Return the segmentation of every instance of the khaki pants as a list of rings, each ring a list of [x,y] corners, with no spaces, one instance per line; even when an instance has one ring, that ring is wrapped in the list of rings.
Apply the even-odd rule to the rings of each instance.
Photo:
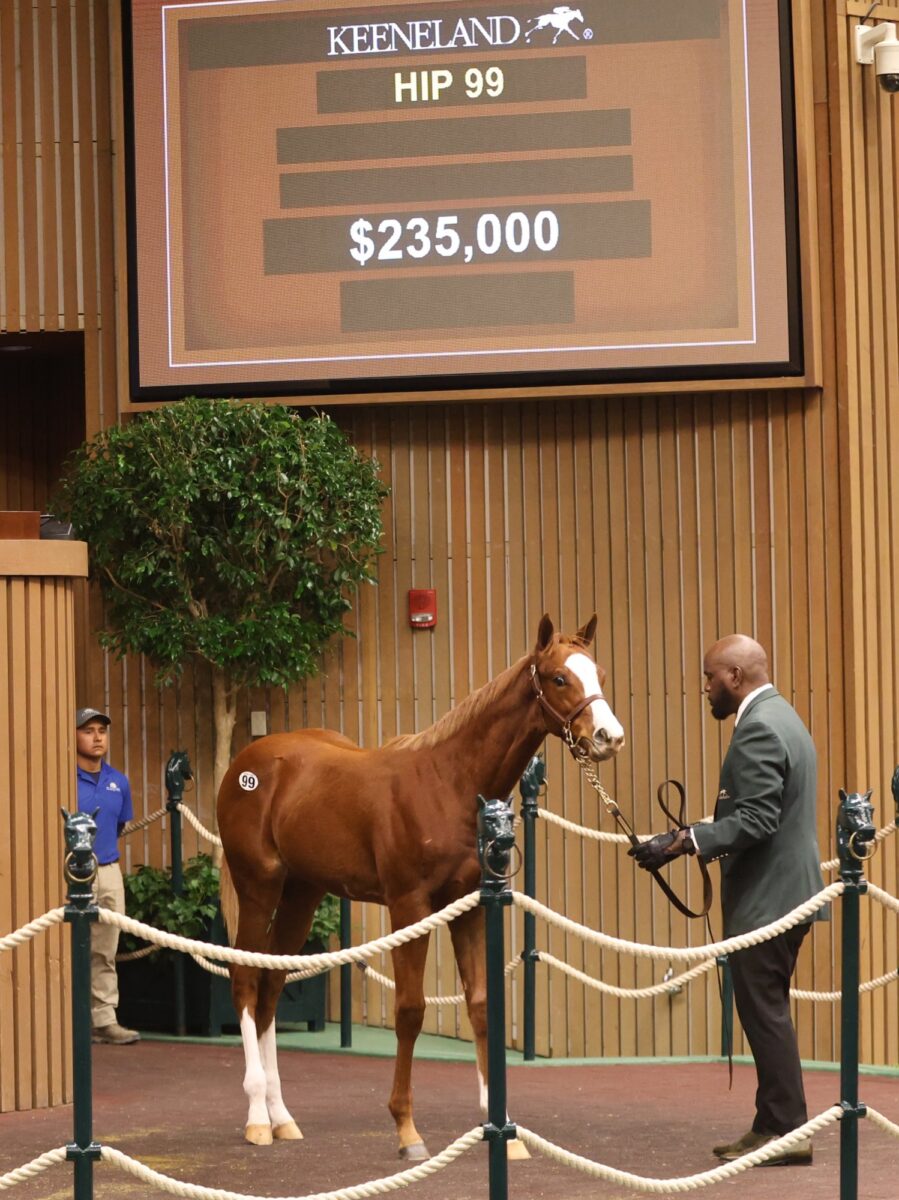
[[[119,938],[119,929],[115,926],[103,924],[98,921],[91,928],[91,991],[92,1027],[103,1028],[116,1022],[116,1010],[119,998],[116,965],[115,961]],[[99,866],[95,887],[95,893],[98,907],[125,914],[125,899],[123,879],[119,863]]]

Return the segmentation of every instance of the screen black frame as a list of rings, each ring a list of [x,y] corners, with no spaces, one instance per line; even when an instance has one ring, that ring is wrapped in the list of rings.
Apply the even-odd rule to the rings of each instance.
[[[706,383],[714,380],[733,387],[746,380],[801,378],[806,370],[801,279],[801,253],[792,16],[789,0],[777,0],[779,32],[788,338],[788,359],[775,362],[620,368],[599,368],[526,372],[499,371],[445,375],[382,375],[356,379],[324,379],[153,386],[139,384],[139,307],[137,265],[135,128],[131,0],[122,0],[122,27],[126,240],[128,280],[127,295],[128,379],[130,400],[135,404],[181,400],[188,396],[285,399],[308,403],[334,401],[362,403],[367,396],[390,392],[392,402],[402,402],[402,393],[459,393],[469,393],[473,401],[484,391],[521,388],[563,392],[567,388],[594,385],[606,392],[616,385]]]

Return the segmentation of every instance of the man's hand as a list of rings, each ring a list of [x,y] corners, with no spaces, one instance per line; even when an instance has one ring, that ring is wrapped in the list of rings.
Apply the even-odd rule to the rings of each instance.
[[[634,858],[638,865],[645,870],[657,870],[688,850],[685,845],[687,830],[674,830],[664,834],[657,835],[628,850],[628,855]]]

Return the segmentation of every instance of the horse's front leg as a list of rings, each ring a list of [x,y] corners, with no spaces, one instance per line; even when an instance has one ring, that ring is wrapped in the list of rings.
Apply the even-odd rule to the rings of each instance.
[[[478,1075],[480,1107],[485,1120],[488,1114],[487,1061],[487,1003],[486,980],[485,927],[483,910],[477,907],[453,921],[449,927],[475,1041]],[[507,1159],[528,1159],[530,1155],[524,1143],[516,1138],[507,1142]]]
[[[400,1157],[414,1161],[423,1161],[430,1155],[413,1121],[411,1074],[415,1043],[422,1027],[425,1007],[423,980],[429,937],[425,935],[392,951],[394,975],[396,985],[395,1020],[397,1047],[393,1085],[389,1101],[389,1109],[396,1123]],[[393,930],[400,929],[423,918],[427,911],[417,907],[390,907]]]

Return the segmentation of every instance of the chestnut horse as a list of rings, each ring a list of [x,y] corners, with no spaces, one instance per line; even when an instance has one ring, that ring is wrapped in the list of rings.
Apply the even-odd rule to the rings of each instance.
[[[222,884],[223,907],[233,935],[236,898],[236,947],[253,951],[295,955],[303,945],[317,904],[325,893],[387,905],[393,930],[403,929],[476,889],[481,878],[476,846],[477,796],[505,798],[548,733],[563,736],[575,753],[599,762],[619,752],[624,732],[601,693],[604,674],[587,652],[596,628],[596,615],[572,637],[555,633],[548,615],[539,624],[535,649],[419,734],[396,737],[377,749],[362,749],[339,733],[318,729],[271,735],[250,745],[237,756],[223,779],[218,799],[218,824],[223,845]],[[286,972],[232,965],[232,998],[239,1018],[246,1063],[244,1087],[249,1103],[245,1139],[259,1145],[302,1136],[283,1102],[276,1061],[274,1015]],[[413,1051],[424,1017],[423,977],[429,938],[423,936],[393,951],[397,1053],[389,1108],[396,1124],[401,1158],[424,1159],[429,1156],[413,1121],[411,1078]],[[486,1000],[483,910],[477,907],[450,924],[450,933],[476,1044],[481,1107],[486,1114]],[[509,1143],[511,1157],[528,1157],[522,1145]]]

